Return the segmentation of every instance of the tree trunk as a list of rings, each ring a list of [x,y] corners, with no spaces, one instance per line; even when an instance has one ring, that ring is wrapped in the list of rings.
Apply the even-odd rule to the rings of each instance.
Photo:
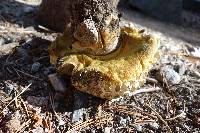
[[[38,13],[38,21],[45,26],[52,29],[59,31],[66,31],[66,27],[69,28],[67,31],[71,31],[74,37],[78,42],[73,46],[80,50],[87,51],[88,53],[97,55],[106,54],[113,51],[117,46],[120,32],[119,23],[119,15],[116,9],[119,0],[43,0],[40,9]]]

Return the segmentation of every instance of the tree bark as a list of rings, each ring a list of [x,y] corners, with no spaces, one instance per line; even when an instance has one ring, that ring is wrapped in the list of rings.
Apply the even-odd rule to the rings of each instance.
[[[43,0],[39,11],[37,17],[38,21],[45,26],[52,29],[59,31],[66,31],[66,27],[70,29],[70,30],[74,36],[75,40],[79,41],[73,46],[80,50],[87,51],[88,53],[97,55],[106,54],[112,51],[117,48],[119,35],[120,35],[119,20],[119,15],[116,9],[119,0]]]

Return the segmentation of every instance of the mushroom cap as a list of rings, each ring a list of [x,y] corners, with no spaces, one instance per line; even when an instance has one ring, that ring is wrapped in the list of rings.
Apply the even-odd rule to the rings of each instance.
[[[145,79],[151,67],[156,61],[159,57],[158,51],[159,43],[157,39],[149,35],[142,33],[138,30],[126,27],[121,29],[121,33],[119,43],[119,47],[114,51],[108,54],[104,55],[97,56],[93,55],[89,55],[72,50],[74,49],[67,48],[67,43],[69,43],[69,40],[64,41],[65,43],[65,47],[59,48],[62,45],[54,42],[50,48],[49,47],[51,62],[53,63],[57,63],[57,68],[58,72],[62,74],[71,76],[71,80],[72,84],[75,88],[79,90],[93,95],[99,97],[107,99],[111,99],[116,98],[125,94],[129,92],[133,92],[140,86],[145,83]],[[61,42],[64,40],[58,40],[55,42]],[[62,51],[56,51],[60,49]]]

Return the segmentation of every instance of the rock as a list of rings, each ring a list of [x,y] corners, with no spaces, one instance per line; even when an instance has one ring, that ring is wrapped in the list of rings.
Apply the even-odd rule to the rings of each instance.
[[[137,131],[142,132],[142,126],[140,125],[134,125],[134,127]]]
[[[73,111],[72,118],[72,123],[79,122],[79,121],[83,121],[83,116],[85,112],[85,109],[83,108],[81,109],[80,109]]]
[[[120,116],[118,116],[117,119],[120,125],[124,127],[127,125],[127,120]]]
[[[0,46],[5,44],[5,40],[2,38],[0,38]]]
[[[200,57],[200,47],[198,48],[194,48],[194,51],[190,53],[194,56],[199,57]]]
[[[173,70],[171,66],[163,66],[165,67],[161,67],[159,71],[157,72],[156,76],[157,80],[159,80],[161,82],[166,82],[171,85],[176,84],[178,84],[181,80],[180,76],[174,69]]]
[[[42,65],[38,62],[36,62],[32,64],[31,68],[31,72],[34,72],[32,73],[37,72],[38,72],[41,66]]]
[[[105,127],[104,129],[104,133],[110,133],[111,132],[111,128],[113,127]]]
[[[149,123],[149,126],[154,129],[158,129],[159,127],[158,123],[154,122],[153,123]]]
[[[11,93],[15,90],[15,86],[14,85],[10,83],[6,83],[6,85],[4,89],[4,91],[7,95],[11,95]]]

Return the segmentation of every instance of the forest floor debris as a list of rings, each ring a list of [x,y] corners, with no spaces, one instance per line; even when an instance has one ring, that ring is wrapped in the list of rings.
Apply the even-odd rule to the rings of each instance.
[[[200,132],[200,82],[199,78],[200,74],[200,63],[198,34],[194,29],[191,35],[194,42],[178,38],[173,34],[178,34],[183,31],[184,27],[178,30],[180,26],[164,24],[148,17],[144,20],[144,16],[134,11],[130,12],[135,14],[133,21],[128,21],[126,18],[122,20],[121,24],[143,29],[148,33],[154,34],[160,38],[161,44],[160,50],[162,54],[160,59],[153,67],[149,73],[146,84],[135,94],[131,94],[123,98],[119,98],[111,101],[106,101],[81,92],[76,91],[70,84],[70,80],[66,83],[67,93],[60,92],[53,87],[49,79],[49,75],[56,73],[55,67],[50,64],[47,48],[51,41],[53,41],[59,33],[55,33],[44,28],[40,28],[33,18],[39,6],[29,4],[30,0],[22,0],[23,4],[14,0],[5,0],[0,2],[0,97],[0,132],[31,132],[35,133],[56,132],[69,132],[73,131],[82,132],[153,132]],[[164,30],[169,31],[171,28],[173,33],[170,37]],[[154,30],[156,26],[160,30]],[[153,28],[150,28],[153,22]],[[187,35],[188,31],[183,33]],[[143,22],[146,22],[146,27]]]

